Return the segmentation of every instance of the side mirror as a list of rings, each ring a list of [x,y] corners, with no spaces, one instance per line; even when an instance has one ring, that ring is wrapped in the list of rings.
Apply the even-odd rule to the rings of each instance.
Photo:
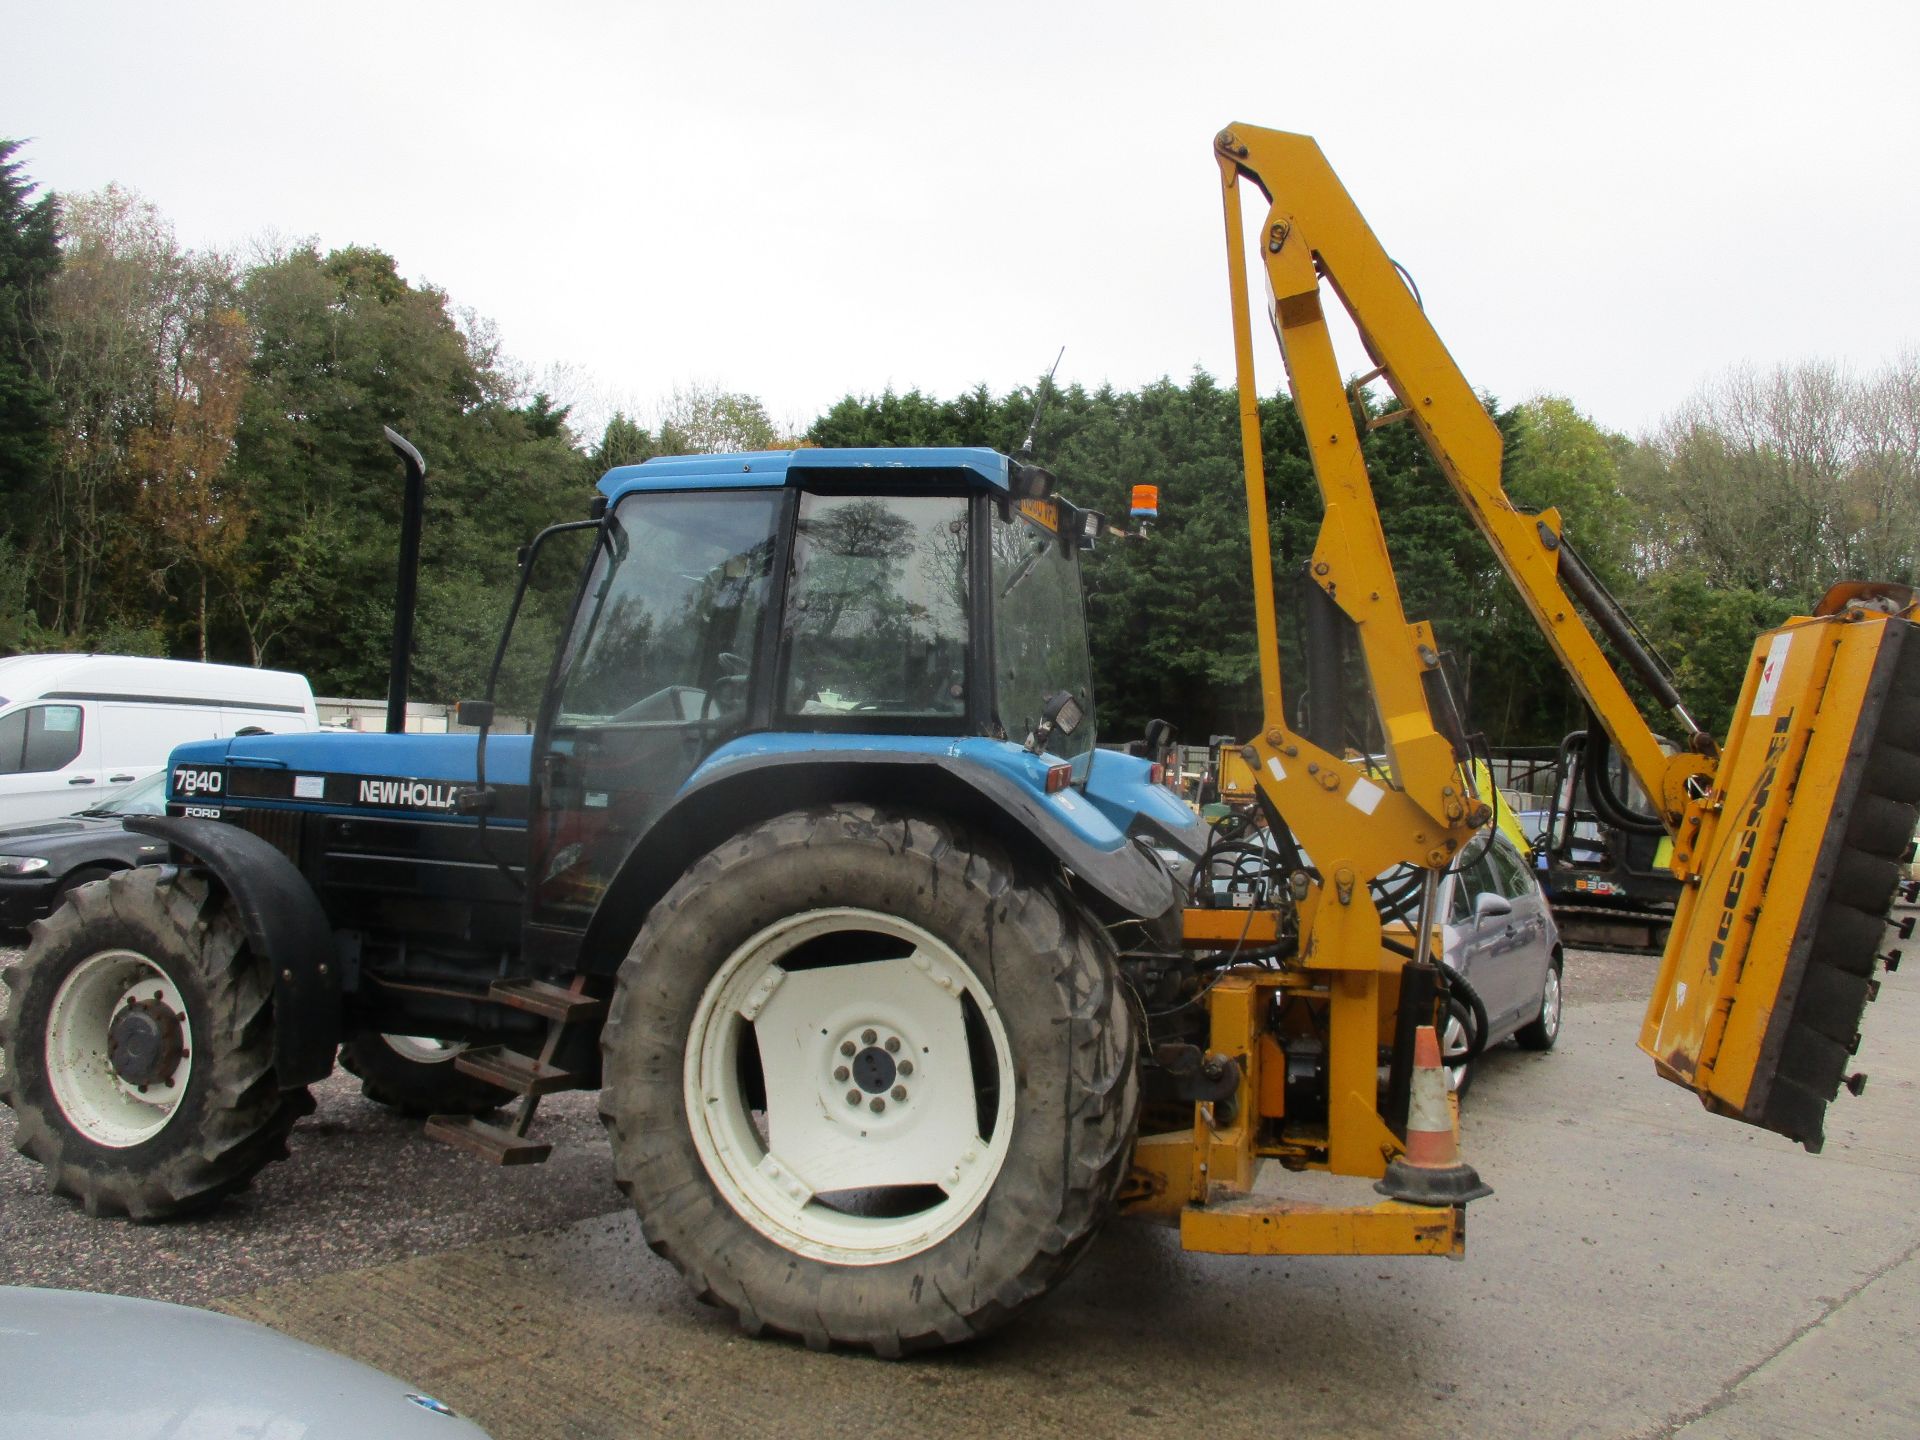
[[[495,717],[495,707],[491,701],[483,700],[460,700],[456,708],[456,723],[462,726],[478,728],[486,728],[491,726]]]
[[[1474,914],[1477,923],[1492,917],[1506,916],[1512,914],[1512,904],[1505,896],[1489,890],[1477,896],[1474,903]]]

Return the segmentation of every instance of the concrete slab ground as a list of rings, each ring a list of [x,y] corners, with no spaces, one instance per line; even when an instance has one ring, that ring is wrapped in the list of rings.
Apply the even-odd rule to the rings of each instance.
[[[1659,1082],[1633,1043],[1652,960],[1577,954],[1570,960],[1566,1035],[1549,1056],[1504,1049],[1488,1056],[1466,1108],[1468,1152],[1497,1193],[1471,1207],[1466,1260],[1245,1260],[1184,1254],[1169,1231],[1114,1224],[1056,1294],[998,1336],[959,1351],[894,1364],[742,1339],[651,1254],[607,1179],[607,1150],[579,1096],[562,1115],[563,1169],[499,1175],[426,1145],[336,1079],[294,1141],[294,1160],[265,1172],[247,1197],[205,1221],[157,1228],[89,1221],[47,1194],[38,1170],[13,1155],[0,1162],[0,1281],[110,1288],[216,1304],[406,1376],[472,1415],[501,1439],[728,1433],[1046,1436],[1084,1433],[1711,1437],[1920,1435],[1920,1382],[1909,1358],[1920,1338],[1920,1227],[1906,1208],[1920,1164],[1920,984],[1894,976],[1873,1009],[1858,1064],[1873,1076],[1865,1096],[1835,1105],[1824,1155],[1707,1115],[1685,1093]]]

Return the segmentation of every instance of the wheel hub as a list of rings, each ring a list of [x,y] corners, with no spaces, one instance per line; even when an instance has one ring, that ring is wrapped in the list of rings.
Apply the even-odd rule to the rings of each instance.
[[[154,1084],[169,1084],[186,1052],[181,1018],[157,996],[148,1000],[132,998],[114,1017],[108,1033],[108,1059],[115,1074],[122,1080],[141,1089]]]
[[[873,1115],[885,1115],[891,1107],[909,1099],[906,1081],[915,1073],[912,1061],[904,1057],[912,1052],[894,1026],[881,1019],[853,1026],[830,1054],[831,1075],[834,1086],[843,1087],[845,1103],[850,1107],[863,1107]]]
[[[880,1094],[891,1088],[896,1072],[896,1066],[891,1056],[877,1046],[870,1046],[857,1054],[851,1066],[855,1082],[869,1094]]]

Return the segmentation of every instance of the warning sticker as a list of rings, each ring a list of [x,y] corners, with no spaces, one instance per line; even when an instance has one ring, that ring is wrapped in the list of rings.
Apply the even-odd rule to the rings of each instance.
[[[1363,778],[1358,778],[1354,783],[1346,798],[1348,803],[1367,815],[1372,815],[1377,808],[1385,792],[1378,786]]]
[[[1792,633],[1781,633],[1772,639],[1750,713],[1753,717],[1770,715],[1792,641]]]

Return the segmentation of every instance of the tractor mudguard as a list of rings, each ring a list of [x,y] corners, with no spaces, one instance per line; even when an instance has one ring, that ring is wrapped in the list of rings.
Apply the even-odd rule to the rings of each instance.
[[[333,1069],[334,1052],[341,1039],[341,984],[331,924],[310,884],[293,863],[270,843],[239,827],[212,820],[161,816],[130,816],[123,821],[128,829],[169,842],[182,862],[208,869],[230,896],[251,949],[267,964],[273,976],[274,1074],[281,1088],[294,1088],[323,1080]]]
[[[1178,910],[1181,887],[1155,853],[1131,841],[1107,851],[1089,843],[1048,814],[1044,800],[1008,777],[949,755],[877,750],[836,750],[830,755],[791,753],[740,757],[697,778],[653,824],[620,868],[580,942],[578,965],[594,972],[615,969],[647,912],[692,860],[753,823],[798,808],[842,800],[939,813],[987,832],[1018,854],[1049,856],[1113,908],[1148,922]]]

